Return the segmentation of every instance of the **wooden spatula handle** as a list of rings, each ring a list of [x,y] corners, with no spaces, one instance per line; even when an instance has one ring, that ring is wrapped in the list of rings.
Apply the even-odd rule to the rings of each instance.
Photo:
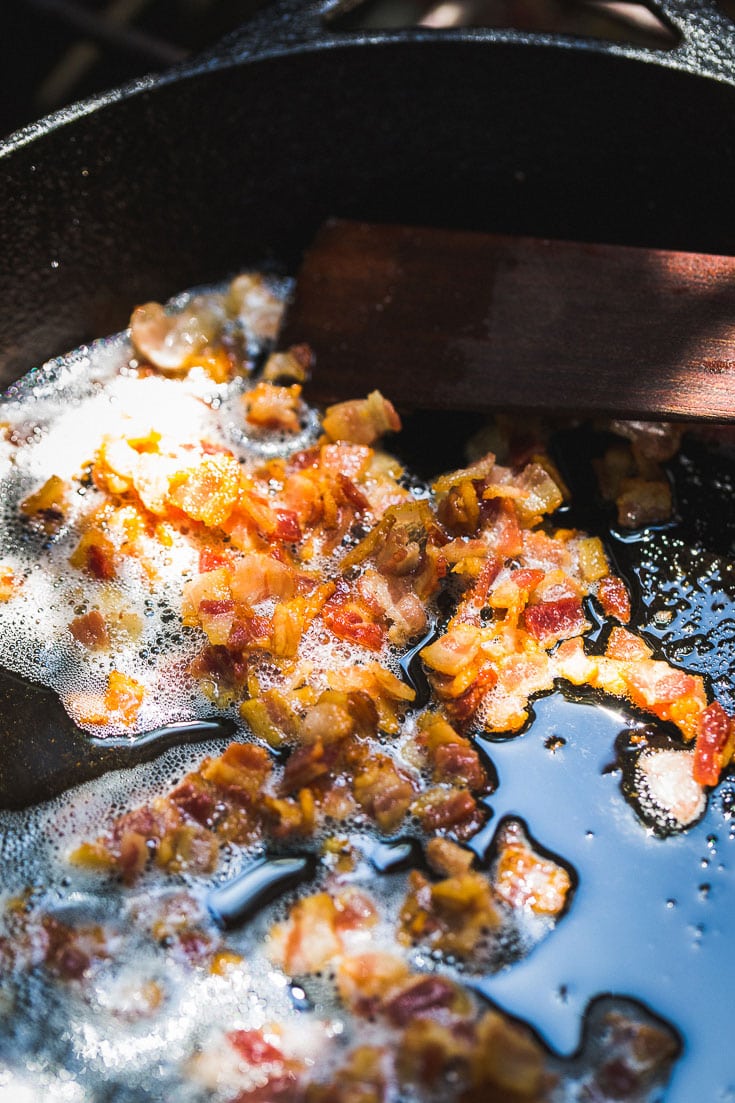
[[[612,414],[626,417],[735,419],[735,258],[659,250],[334,220],[323,227],[305,257],[281,337],[281,345],[307,341],[317,355],[310,396],[329,403],[377,387],[402,408],[493,410],[498,408]]]

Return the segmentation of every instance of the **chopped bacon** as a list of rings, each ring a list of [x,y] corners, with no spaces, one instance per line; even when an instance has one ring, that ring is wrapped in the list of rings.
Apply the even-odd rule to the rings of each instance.
[[[206,760],[200,770],[202,777],[227,794],[229,798],[239,803],[248,804],[256,803],[262,792],[263,786],[272,771],[272,764],[268,753],[264,748],[248,743],[231,743],[219,758]]]
[[[258,1066],[264,1063],[277,1062],[284,1062],[283,1052],[267,1041],[266,1041],[261,1030],[249,1030],[241,1029],[229,1032],[226,1036],[227,1040],[233,1047],[241,1058],[249,1065]]]
[[[381,625],[374,622],[366,610],[354,601],[340,601],[336,598],[327,602],[322,611],[322,618],[325,624],[338,638],[367,648],[373,651],[381,651],[385,641],[385,632]]]
[[[475,953],[490,931],[500,927],[501,921],[487,877],[470,869],[465,869],[434,884],[415,869],[409,876],[408,891],[400,912],[401,938],[408,943],[418,942],[435,950],[465,958]]]
[[[673,508],[671,486],[664,478],[654,479],[631,477],[622,480],[619,494],[615,497],[620,527],[631,529],[653,524],[659,524],[670,520]]]
[[[457,989],[455,984],[447,978],[437,975],[417,978],[412,984],[396,994],[386,1005],[385,1010],[390,1020],[397,1026],[404,1026],[416,1018],[452,1007],[456,999]]]
[[[302,534],[297,513],[293,510],[281,509],[275,509],[275,526],[272,534],[274,539],[287,543],[295,543],[301,540]]]
[[[250,424],[259,428],[296,433],[300,428],[301,386],[297,383],[290,386],[281,386],[262,380],[251,390],[245,393],[242,400],[246,419]]]
[[[280,789],[283,794],[293,794],[321,779],[329,776],[337,759],[339,748],[335,745],[325,748],[323,741],[319,739],[309,745],[296,748],[289,757],[285,767]]]
[[[344,497],[355,509],[359,513],[366,513],[370,508],[370,503],[368,499],[355,483],[355,482],[342,472],[338,473],[338,486]]]
[[[486,811],[478,805],[468,790],[437,788],[429,790],[414,801],[411,809],[427,832],[448,833],[461,840],[467,839],[479,829],[487,815]]]
[[[27,517],[38,517],[48,522],[58,522],[62,520],[66,509],[67,496],[70,488],[66,482],[57,475],[52,475],[39,489],[24,499],[20,504],[20,512]]]
[[[295,595],[297,587],[297,576],[292,568],[269,555],[257,551],[245,555],[236,562],[230,575],[230,590],[234,600],[251,606],[267,599],[288,600]]]
[[[550,646],[556,641],[581,634],[588,627],[581,601],[576,597],[569,597],[554,601],[542,601],[537,604],[527,606],[523,614],[523,621],[530,634],[546,646]]]
[[[207,573],[217,569],[231,565],[233,561],[233,552],[227,548],[215,548],[208,546],[200,548],[199,559],[199,573]]]
[[[363,445],[370,445],[388,431],[397,432],[402,426],[394,406],[377,391],[373,391],[364,399],[352,400],[328,407],[322,422],[324,432],[331,441],[347,441]]]
[[[383,1007],[390,993],[410,979],[409,970],[404,960],[393,954],[373,951],[342,959],[339,964],[337,975],[337,987],[341,999],[356,1015],[371,1016]]]
[[[228,643],[235,618],[235,603],[230,599],[204,599],[199,604],[199,622],[209,641],[213,645],[224,645]]]
[[[699,716],[694,755],[693,776],[700,785],[715,786],[718,782],[723,768],[729,763],[735,744],[735,720],[727,714],[720,704],[715,701],[702,711]]]
[[[361,806],[377,823],[381,830],[388,832],[396,829],[403,819],[415,794],[415,788],[411,781],[399,771],[392,759],[385,755],[378,754],[371,757],[356,775],[353,782],[353,790],[356,799]]]
[[[549,1097],[544,1087],[546,1059],[543,1047],[528,1029],[494,1010],[486,1012],[478,1024],[476,1058],[473,1068],[473,1098],[479,1099],[516,1100],[520,1103],[529,1103]]]
[[[601,540],[597,537],[587,537],[579,540],[578,544],[579,564],[582,578],[589,583],[605,579],[610,574],[607,560]]]
[[[493,886],[498,896],[513,908],[528,908],[536,914],[557,917],[564,910],[571,887],[571,879],[566,869],[558,863],[542,857],[532,848],[518,821],[509,821],[503,828],[498,841],[498,856],[494,871]]]
[[[186,779],[170,794],[170,799],[182,812],[202,825],[210,825],[216,808],[216,799],[210,792],[196,784],[194,780]]]
[[[203,455],[196,465],[178,472],[171,478],[169,486],[169,501],[193,519],[201,522],[210,528],[219,527],[227,521],[237,504],[240,487],[240,466],[234,456],[228,453],[220,453],[213,455]]]
[[[291,976],[296,976],[316,972],[340,954],[343,948],[343,942],[337,927],[337,908],[335,902],[327,892],[321,892],[301,899],[292,908],[286,921],[275,925],[270,931],[269,946],[269,956]]]
[[[664,661],[645,659],[628,664],[621,672],[628,695],[633,703],[646,709],[663,720],[671,720],[678,726],[687,739],[692,739],[697,734],[699,715],[706,706],[703,682],[701,678],[672,667]]]
[[[105,706],[109,711],[117,714],[124,725],[128,726],[133,723],[143,702],[145,694],[145,687],[135,679],[123,673],[113,669],[109,674],[107,691],[105,697]]]
[[[456,697],[446,701],[447,711],[452,719],[461,726],[466,725],[476,713],[487,695],[496,685],[498,681],[498,674],[493,662],[486,662],[481,665],[475,674],[470,686]]]
[[[508,500],[494,499],[483,503],[482,516],[484,533],[489,546],[494,554],[506,558],[519,555],[523,548],[523,533],[514,504]]]
[[[175,373],[184,370],[191,355],[203,348],[213,336],[217,325],[216,315],[203,297],[196,297],[183,310],[169,314],[159,302],[149,302],[135,308],[130,319],[131,339],[138,354],[151,364],[164,373]]]
[[[106,622],[99,610],[93,610],[88,613],[73,619],[69,625],[69,630],[76,640],[89,650],[103,650],[109,647],[110,641]]]
[[[419,721],[422,734],[419,740],[425,742],[432,769],[433,780],[439,782],[447,782],[456,786],[466,786],[472,791],[483,791],[487,788],[488,780],[477,751],[468,740],[460,735],[444,720],[436,714],[427,714]]]
[[[597,592],[598,599],[606,616],[612,616],[625,625],[629,622],[631,614],[630,596],[626,587],[622,580],[615,576],[607,576],[600,580]]]
[[[475,626],[458,624],[452,627],[448,632],[421,650],[420,655],[425,664],[440,674],[452,676],[457,675],[475,658],[481,643],[481,634]]]
[[[526,528],[535,526],[545,514],[551,513],[562,504],[563,496],[559,487],[546,469],[539,463],[531,462],[524,467],[515,483],[522,493],[515,503],[515,508],[520,524]]]
[[[378,616],[389,621],[391,626],[388,634],[392,643],[401,646],[413,638],[425,634],[428,622],[424,605],[412,589],[411,582],[408,578],[387,578],[372,569],[367,569],[361,577],[357,588],[366,605]]]
[[[274,352],[268,358],[263,368],[262,377],[265,381],[283,384],[287,381],[301,383],[306,382],[314,359],[313,352],[308,344],[299,344],[291,346],[286,352]]]
[[[607,657],[624,661],[633,661],[650,658],[652,654],[651,648],[639,637],[625,629],[613,626],[605,652]]]
[[[439,502],[437,513],[439,520],[450,532],[465,536],[471,536],[477,532],[480,519],[480,505],[475,484],[470,479],[465,479],[449,489],[447,494]]]
[[[116,564],[117,556],[114,546],[102,530],[95,526],[88,529],[82,536],[76,548],[68,560],[73,567],[84,571],[101,581],[110,581],[116,577],[117,573]]]

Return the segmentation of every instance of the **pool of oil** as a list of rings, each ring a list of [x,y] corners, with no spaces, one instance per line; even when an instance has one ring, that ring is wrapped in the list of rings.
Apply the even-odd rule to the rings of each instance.
[[[581,1020],[590,1001],[601,993],[632,997],[672,1024],[685,1041],[665,1097],[666,1103],[735,1100],[735,1061],[723,1038],[723,1025],[732,1002],[735,971],[735,823],[731,807],[735,787],[727,780],[710,800],[706,816],[689,831],[662,839],[642,826],[621,792],[621,769],[610,769],[615,738],[625,721],[616,711],[552,697],[537,702],[535,723],[523,737],[486,745],[498,771],[499,787],[489,800],[495,819],[509,814],[523,818],[532,834],[574,866],[578,882],[569,916],[528,957],[479,985],[480,990],[514,1014],[532,1023],[552,1049],[569,1056],[578,1047]]]

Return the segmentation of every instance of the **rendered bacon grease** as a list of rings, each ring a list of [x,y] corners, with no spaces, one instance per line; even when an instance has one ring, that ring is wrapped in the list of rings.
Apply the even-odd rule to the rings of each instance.
[[[481,849],[472,843],[485,829],[496,775],[472,735],[506,736],[524,730],[531,700],[562,682],[627,702],[673,731],[665,746],[640,746],[636,806],[663,830],[683,830],[703,816],[707,792],[730,762],[735,735],[732,718],[708,694],[703,679],[661,660],[629,627],[630,599],[599,538],[554,522],[566,488],[543,450],[500,462],[489,452],[427,486],[411,479],[380,442],[401,425],[389,399],[376,392],[317,414],[300,397],[311,354],[301,346],[269,357],[256,384],[249,373],[275,336],[286,287],[246,273],[227,288],[136,309],[130,332],[43,367],[12,388],[3,405],[0,663],[54,689],[77,724],[97,736],[130,735],[219,711],[241,726],[236,742],[171,752],[153,765],[99,782],[13,821],[2,857],[17,871],[6,881],[0,963],[8,982],[1,1007],[17,1061],[1,1048],[0,1085],[54,1099],[89,1100],[104,1081],[115,1099],[293,1100],[330,1103],[431,1099],[436,1092],[463,1101],[646,1100],[663,1084],[678,1049],[674,1033],[639,1008],[598,1008],[594,1044],[572,1063],[552,1056],[528,1029],[471,994],[467,976],[509,969],[546,939],[574,906],[574,872],[518,819],[504,820]],[[316,859],[311,883],[260,909],[239,930],[224,932],[216,888],[267,856],[307,853]],[[648,521],[665,497],[659,486],[639,493],[608,459],[608,490],[626,516]],[[584,639],[600,620],[607,626],[604,647]],[[410,672],[419,661],[429,682],[425,693]],[[43,1038],[46,1016],[65,1027]]]

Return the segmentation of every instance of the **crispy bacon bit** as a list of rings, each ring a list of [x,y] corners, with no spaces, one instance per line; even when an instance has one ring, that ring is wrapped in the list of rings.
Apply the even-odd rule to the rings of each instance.
[[[178,372],[186,368],[189,357],[203,348],[214,335],[218,319],[202,298],[195,299],[183,311],[168,315],[162,305],[156,302],[150,302],[135,308],[130,320],[131,339],[139,355],[160,370],[167,373]]]
[[[702,678],[671,667],[667,662],[649,659],[644,659],[629,664],[621,671],[628,696],[634,704],[639,705],[663,720],[670,720],[677,725],[688,740],[697,736],[700,712],[707,706]]]
[[[226,1036],[227,1040],[247,1064],[257,1066],[266,1063],[276,1062],[283,1063],[284,1059],[283,1052],[267,1041],[260,1030],[247,1030],[241,1029],[229,1032]]]
[[[277,335],[285,303],[271,289],[261,274],[248,272],[237,276],[229,287],[226,298],[226,306],[230,314],[240,317],[248,335],[260,340],[273,340]]]
[[[328,408],[323,419],[323,429],[328,438],[333,441],[347,441],[362,445],[370,445],[388,431],[397,432],[401,427],[400,419],[392,404],[378,391],[373,391],[364,399],[347,401]]]
[[[272,353],[268,358],[263,368],[262,377],[265,381],[281,384],[293,382],[302,384],[306,382],[314,359],[312,349],[306,344],[299,344],[290,347],[286,352],[280,352]]]
[[[571,881],[568,871],[558,863],[542,857],[533,849],[518,821],[509,821],[503,828],[498,841],[498,855],[493,874],[493,886],[497,895],[513,908],[527,908],[539,915],[558,917],[565,908],[571,887]]]
[[[218,758],[205,760],[200,769],[201,776],[227,795],[230,800],[242,805],[256,805],[262,793],[264,784],[271,774],[272,766],[268,752],[263,748],[247,743],[231,743],[224,753]]]
[[[293,977],[319,971],[343,951],[343,943],[341,931],[339,902],[324,891],[298,901],[291,910],[288,920],[271,928],[269,943],[269,953],[272,960]],[[376,917],[372,912],[372,922]]]
[[[184,781],[170,794],[171,801],[187,816],[204,826],[208,826],[212,823],[216,805],[216,800],[214,795],[196,783],[195,777]]]
[[[385,630],[372,620],[369,612],[356,601],[340,600],[336,597],[327,602],[322,612],[322,618],[326,626],[339,638],[351,643],[357,644],[376,652],[381,650],[385,641]]]
[[[17,583],[13,569],[6,565],[0,565],[0,602],[5,602],[11,599],[16,593]]]
[[[135,679],[117,670],[112,670],[109,675],[107,691],[105,695],[105,706],[108,711],[116,714],[122,723],[127,726],[131,725],[135,720],[145,697],[145,687]]]
[[[440,674],[454,676],[460,673],[467,664],[471,663],[478,651],[482,640],[481,634],[475,626],[458,624],[434,642],[423,648],[420,654],[425,664]]]
[[[581,539],[578,544],[579,562],[581,574],[584,581],[590,583],[604,579],[609,573],[609,568],[601,540],[597,537],[587,537]]]
[[[451,1008],[455,1002],[457,994],[457,986],[449,979],[438,975],[415,978],[412,983],[394,996],[385,1006],[386,1015],[395,1026],[405,1026],[413,1020],[441,1010]]]
[[[245,393],[242,399],[246,420],[253,426],[264,429],[295,433],[300,430],[301,387],[298,383],[288,386],[278,386],[266,381],[261,381],[251,390]]]
[[[500,925],[500,916],[493,900],[493,894],[486,877],[480,873],[467,870],[453,875],[432,885],[422,874],[414,870],[409,877],[409,890],[401,909],[400,918],[402,937],[409,942],[417,942],[442,952],[466,958],[475,953],[487,934]]]
[[[389,832],[395,830],[403,819],[415,794],[415,788],[410,780],[399,772],[392,759],[382,754],[372,756],[353,780],[353,789],[356,800],[367,813],[378,825],[382,831]]]
[[[432,769],[433,780],[437,782],[447,782],[456,786],[466,786],[470,791],[479,792],[486,790],[488,779],[480,761],[478,753],[469,741],[460,735],[438,714],[427,713],[420,719],[421,741],[425,744]]]
[[[409,970],[404,960],[392,954],[372,951],[351,957],[344,958],[339,962],[337,974],[337,988],[341,999],[356,1015],[371,1016],[384,1006],[387,996],[410,978]]]
[[[213,528],[220,526],[228,520],[238,500],[240,485],[240,467],[235,457],[226,452],[212,455],[204,455],[196,465],[175,474],[170,480],[168,497],[171,503],[193,519]]]
[[[44,963],[47,969],[65,981],[80,981],[90,970],[94,964],[108,957],[109,953],[104,931],[100,926],[90,925],[74,928],[48,914],[41,917],[41,927],[45,943],[44,956]]]
[[[701,785],[713,786],[717,784],[723,769],[730,763],[735,746],[735,721],[725,711],[719,703],[715,701],[702,711],[699,716],[694,755],[693,774],[695,780]]]
[[[198,616],[200,625],[212,645],[224,645],[228,643],[235,619],[235,602],[229,599],[204,599],[199,603]]]
[[[671,518],[673,506],[670,484],[664,479],[629,478],[622,481],[620,494],[616,498],[619,525],[629,529],[639,528],[647,525],[664,523]]]
[[[559,640],[582,634],[589,627],[580,600],[574,596],[554,601],[544,601],[526,607],[523,616],[524,624],[531,635],[547,648]]]
[[[472,718],[485,699],[489,691],[495,687],[498,681],[498,673],[492,661],[482,664],[477,670],[473,680],[468,688],[453,699],[447,700],[446,709],[453,721],[464,727]]]
[[[117,573],[116,566],[117,555],[113,544],[99,527],[93,525],[82,536],[76,548],[68,560],[73,567],[84,571],[101,581],[109,581],[115,578]]]
[[[438,508],[438,517],[441,523],[452,533],[465,536],[469,536],[476,533],[480,520],[480,506],[475,485],[472,481],[466,479],[451,487],[444,498],[440,500]]]
[[[487,812],[479,805],[468,791],[436,787],[422,794],[411,806],[411,810],[417,817],[425,831],[442,834],[447,833],[460,840],[470,838],[479,828],[487,817]]]
[[[273,539],[287,543],[296,543],[301,540],[302,534],[297,514],[294,511],[285,509],[275,509],[275,515],[276,521],[273,533]]]
[[[605,615],[614,617],[622,623],[626,624],[630,621],[631,612],[630,595],[623,581],[615,576],[607,576],[600,580],[597,592],[597,596]]]
[[[458,845],[449,839],[441,836],[437,836],[430,839],[425,848],[427,861],[434,872],[445,877],[455,876],[469,871],[474,861],[474,856],[473,852]]]
[[[525,528],[534,527],[544,515],[554,512],[563,502],[562,492],[545,467],[538,463],[532,462],[525,466],[516,480],[516,484],[521,493],[514,503],[520,524]]]
[[[642,639],[623,628],[613,627],[605,651],[607,657],[624,661],[633,661],[650,658],[652,654],[651,648]]]
[[[70,622],[69,629],[75,639],[89,650],[103,650],[109,648],[110,640],[105,620],[99,610],[93,610],[88,613],[78,617]]]
[[[43,520],[52,524],[60,522],[63,518],[66,507],[66,499],[70,488],[66,482],[57,475],[51,475],[39,489],[24,499],[20,504],[20,511],[27,517],[39,517]]]
[[[479,1023],[477,1029],[477,1044],[474,1054],[472,1074],[473,1086],[482,1090],[478,1098],[487,1097],[488,1088],[496,1090],[496,1098],[531,1103],[546,1098],[545,1086],[548,1082],[545,1069],[546,1059],[542,1046],[526,1029],[495,1011],[487,1011]]]
[[[206,546],[201,548],[199,555],[199,573],[206,573],[224,567],[231,565],[233,562],[233,554],[231,550],[226,548],[217,548]]]

